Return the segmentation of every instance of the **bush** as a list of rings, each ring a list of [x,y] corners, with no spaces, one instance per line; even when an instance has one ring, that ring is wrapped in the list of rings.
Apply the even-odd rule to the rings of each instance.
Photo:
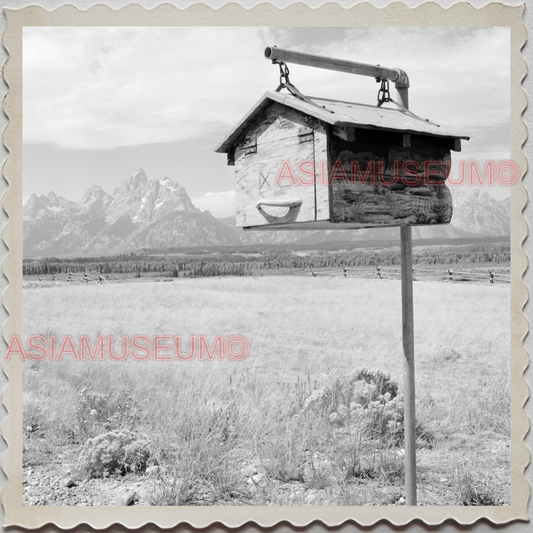
[[[369,370],[362,367],[346,378],[338,379],[332,386],[316,389],[309,397],[304,404],[304,411],[312,410],[317,414],[328,419],[331,425],[339,428],[344,427],[356,427],[369,438],[375,439],[400,440],[403,434],[403,403],[398,395],[398,384],[387,374],[379,370]]]
[[[102,434],[87,441],[78,459],[77,468],[80,473],[89,477],[100,477],[111,474],[124,474],[128,472],[141,472],[146,470],[150,456],[150,442],[146,436],[137,434],[127,430],[117,430]]]

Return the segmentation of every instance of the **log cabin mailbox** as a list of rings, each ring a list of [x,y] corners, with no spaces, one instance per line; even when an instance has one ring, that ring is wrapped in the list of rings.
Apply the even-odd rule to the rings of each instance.
[[[404,374],[403,378],[405,453],[405,496],[407,505],[417,505],[416,484],[415,379],[412,247],[411,226],[448,224],[452,216],[452,196],[445,183],[450,171],[450,151],[461,151],[461,140],[469,137],[453,133],[446,128],[419,117],[408,110],[408,76],[401,70],[293,52],[268,46],[264,55],[280,66],[280,85],[275,92],[267,92],[215,150],[227,154],[228,164],[235,166],[236,184],[236,225],[248,229],[349,229],[400,226],[400,237]],[[290,82],[287,62],[373,77],[381,83],[376,106],[305,96]],[[398,102],[389,97],[388,81],[395,82]],[[393,102],[397,108],[381,107],[384,102]],[[279,92],[283,88],[288,89],[288,94]]]
[[[217,152],[227,153],[228,165],[235,165],[236,187],[236,226],[248,229],[343,229],[411,225],[448,224],[452,216],[452,196],[445,183],[450,169],[450,150],[461,150],[461,140],[469,137],[453,134],[446,128],[423,119],[408,111],[405,99],[397,108],[381,107],[382,102],[391,101],[388,91],[388,79],[396,79],[396,86],[406,90],[410,82],[403,71],[302,54],[270,47],[264,54],[280,65],[282,82],[277,91],[267,92],[216,148]],[[285,61],[377,77],[381,83],[379,106],[360,104],[302,95],[290,82]],[[354,66],[366,68],[365,72],[356,71]],[[278,92],[284,86],[289,94]]]

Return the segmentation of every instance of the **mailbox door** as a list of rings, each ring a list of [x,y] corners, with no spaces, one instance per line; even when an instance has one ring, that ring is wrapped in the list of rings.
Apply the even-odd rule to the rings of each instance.
[[[317,125],[314,120],[300,112],[274,102],[257,121],[247,129],[246,136],[235,146],[236,196],[236,225],[242,227],[259,227],[315,221],[317,217],[315,171],[315,151],[314,147]]]

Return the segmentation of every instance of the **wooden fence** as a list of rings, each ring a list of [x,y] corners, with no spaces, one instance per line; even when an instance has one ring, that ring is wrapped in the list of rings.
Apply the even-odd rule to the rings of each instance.
[[[511,277],[509,271],[499,272],[492,270],[473,269],[469,270],[439,269],[426,269],[415,267],[413,270],[413,279],[416,281],[437,281],[460,282],[473,282],[495,284],[510,283]],[[400,280],[401,272],[400,267],[379,266],[372,269],[364,268],[350,268],[346,267],[334,269],[323,269],[310,272],[313,277],[321,276],[342,276],[346,277],[351,276],[363,278],[390,279]]]
[[[508,269],[489,270],[477,269],[466,270],[420,268],[416,266],[413,270],[413,280],[418,281],[475,282],[493,284],[510,283],[511,277]],[[351,267],[329,268],[317,270],[311,270],[310,274],[315,277],[320,276],[355,277],[361,278],[388,279],[400,280],[401,272],[400,267],[382,266],[375,267]],[[79,273],[62,273],[53,275],[32,277],[32,281],[55,282],[67,282],[93,284],[110,284],[110,282],[117,282],[135,279],[135,276],[125,276],[115,275],[105,278],[102,274]],[[146,277],[142,281],[156,281],[156,277]]]

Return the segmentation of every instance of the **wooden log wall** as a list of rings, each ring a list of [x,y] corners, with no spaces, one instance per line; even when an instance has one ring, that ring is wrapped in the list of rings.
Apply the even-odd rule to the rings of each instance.
[[[330,136],[330,172],[332,203],[332,221],[339,223],[356,223],[382,226],[444,224],[452,220],[452,198],[449,190],[444,183],[449,174],[450,150],[433,139],[412,135],[357,129],[354,142],[349,142],[334,136]]]

